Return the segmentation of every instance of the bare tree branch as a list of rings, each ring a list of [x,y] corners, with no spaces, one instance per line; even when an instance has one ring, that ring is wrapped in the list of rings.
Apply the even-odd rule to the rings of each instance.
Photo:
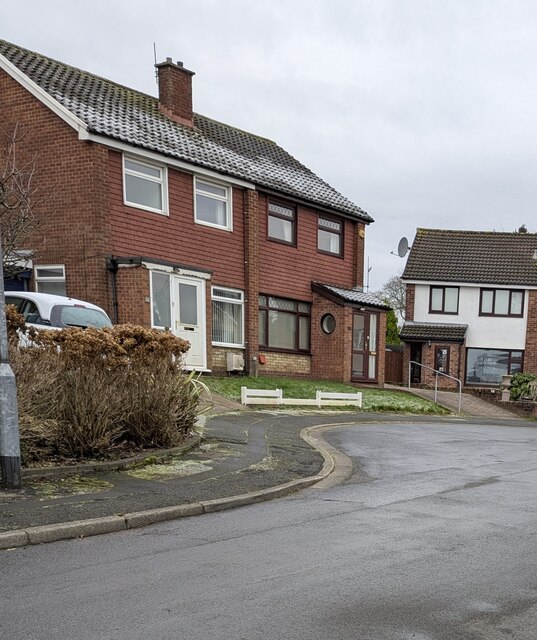
[[[36,155],[27,160],[23,160],[18,154],[19,147],[21,142],[27,134],[27,130],[16,123],[10,132],[0,128],[0,228],[2,236],[3,252],[3,264],[4,272],[8,275],[15,275],[24,268],[17,250],[23,248],[31,231],[36,227],[37,221],[36,212],[39,202],[41,189],[35,185],[36,165]]]
[[[379,290],[376,295],[383,301],[390,305],[393,309],[399,322],[404,322],[406,310],[406,286],[398,275],[391,277]]]

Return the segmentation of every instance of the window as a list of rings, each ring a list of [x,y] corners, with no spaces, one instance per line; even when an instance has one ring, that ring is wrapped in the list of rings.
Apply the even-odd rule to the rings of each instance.
[[[232,230],[231,203],[231,189],[227,187],[196,178],[195,179],[195,220],[197,223],[228,230]]]
[[[269,201],[268,206],[268,237],[269,239],[292,245],[296,245],[296,210],[292,207],[279,203]]]
[[[171,329],[171,301],[170,274],[163,272],[151,271],[151,290],[152,312],[152,327],[162,329]]]
[[[66,296],[65,268],[64,265],[43,265],[41,266],[36,266],[34,270],[36,290],[38,292]]]
[[[339,256],[342,256],[343,252],[343,221],[319,216],[318,221],[318,250],[321,252]]]
[[[509,316],[522,317],[524,305],[524,290],[494,289],[481,289],[480,308],[480,315],[489,316]]]
[[[435,347],[435,368],[436,370],[446,374],[449,374],[450,347]]]
[[[166,167],[150,164],[123,156],[123,162],[124,184],[124,200],[125,204],[150,211],[167,214],[166,169]]]
[[[336,319],[332,314],[328,313],[322,316],[321,321],[321,327],[322,331],[326,334],[331,334],[335,331],[336,325]]]
[[[310,352],[310,304],[286,299],[259,295],[259,338],[260,346],[268,348],[301,352]]]
[[[212,342],[217,345],[243,347],[244,343],[243,331],[244,321],[244,295],[242,291],[217,287],[212,287]]]
[[[430,304],[429,313],[458,314],[459,287],[431,286],[430,289]]]
[[[467,355],[466,378],[466,384],[475,384],[496,385],[500,384],[503,375],[522,372],[523,362],[523,352],[510,350],[467,348]]]

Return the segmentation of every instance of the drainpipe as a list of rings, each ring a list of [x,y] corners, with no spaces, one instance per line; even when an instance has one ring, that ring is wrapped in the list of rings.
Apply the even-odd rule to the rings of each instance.
[[[107,269],[111,275],[111,282],[112,304],[113,309],[112,318],[113,323],[117,325],[119,316],[118,311],[117,288],[117,279],[118,265],[117,260],[112,257],[109,257],[107,263]]]

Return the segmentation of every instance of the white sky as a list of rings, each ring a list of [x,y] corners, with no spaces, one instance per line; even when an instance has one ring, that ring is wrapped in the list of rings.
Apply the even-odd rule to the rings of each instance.
[[[402,269],[404,261],[394,255],[399,238],[406,235],[411,243],[417,227],[513,231],[523,223],[534,233],[537,229],[537,3],[531,0],[161,0],[151,3],[134,0],[22,0],[0,4],[0,37],[139,90],[156,95],[153,64],[153,45],[156,41],[158,62],[170,56],[194,71],[194,108],[196,112],[272,139],[376,219],[366,234],[372,291]]]

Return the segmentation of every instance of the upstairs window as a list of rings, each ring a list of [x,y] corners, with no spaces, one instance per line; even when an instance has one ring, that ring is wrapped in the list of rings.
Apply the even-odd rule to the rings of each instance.
[[[166,171],[165,167],[151,164],[123,156],[123,162],[124,184],[124,200],[125,204],[150,211],[165,214],[167,213],[166,176]]]
[[[37,292],[66,296],[66,292],[65,269],[64,265],[41,265],[35,267],[34,271],[35,283]]]
[[[197,178],[195,178],[195,221],[198,223],[226,230],[232,230],[231,204],[231,188]]]
[[[459,291],[459,287],[431,286],[430,289],[430,300],[429,313],[458,314]]]
[[[522,317],[524,306],[524,290],[494,289],[481,289],[480,310],[480,315],[485,316],[503,316]]]
[[[296,209],[290,206],[280,203],[269,201],[268,206],[268,239],[291,245],[296,245]]]
[[[322,216],[319,216],[318,221],[318,251],[338,256],[342,256],[343,252],[343,221]]]

